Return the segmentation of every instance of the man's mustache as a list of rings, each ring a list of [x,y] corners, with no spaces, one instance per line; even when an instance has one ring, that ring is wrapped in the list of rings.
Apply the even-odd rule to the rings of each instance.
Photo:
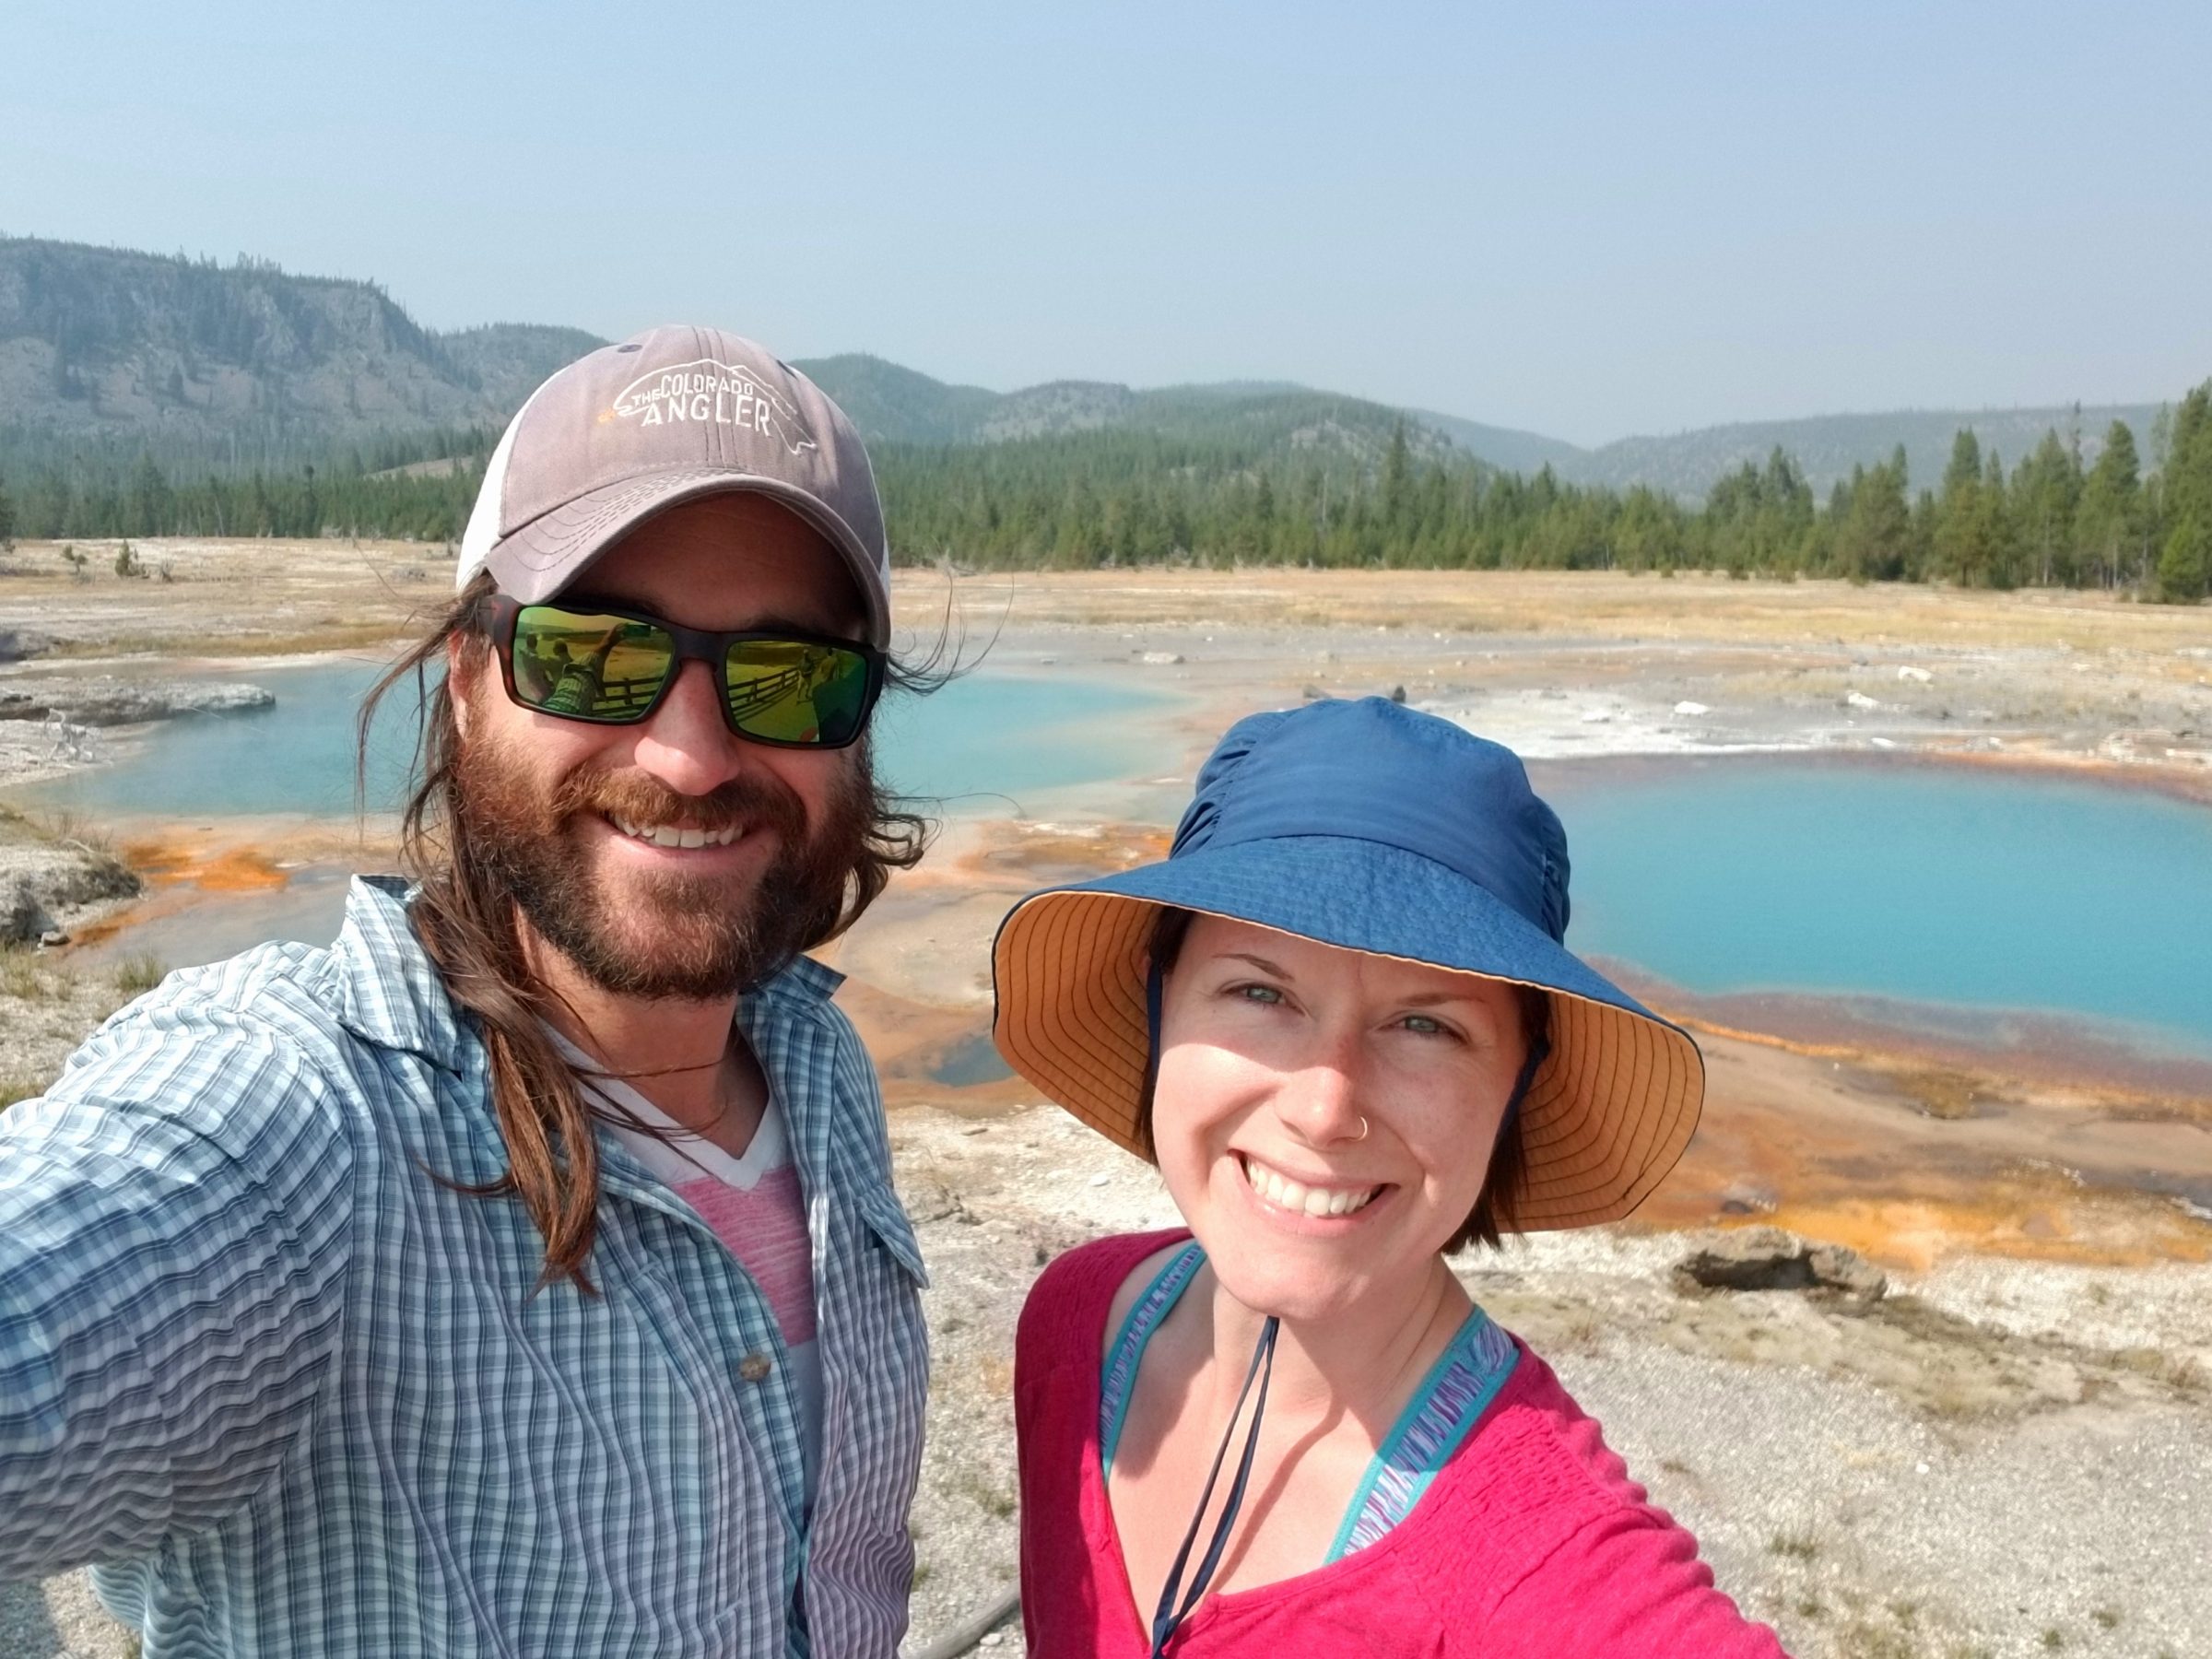
[[[557,788],[552,805],[558,822],[590,811],[642,829],[680,826],[713,833],[728,830],[767,828],[792,841],[804,836],[806,827],[806,808],[795,793],[780,780],[748,774],[733,778],[705,795],[684,795],[645,772],[570,776]]]

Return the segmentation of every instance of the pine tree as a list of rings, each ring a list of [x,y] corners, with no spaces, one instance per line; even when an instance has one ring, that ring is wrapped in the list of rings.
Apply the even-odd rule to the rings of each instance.
[[[1923,488],[1913,500],[1905,573],[1909,579],[1917,582],[1931,580],[1937,572],[1936,534],[1939,519],[1939,511],[1935,491]]]
[[[159,536],[173,530],[174,496],[167,478],[150,455],[141,455],[133,475],[126,511],[130,521],[126,534]]]
[[[2212,585],[2212,381],[2208,381],[2184,397],[2173,417],[2168,462],[2163,469],[2161,495],[2168,528],[2159,559],[2159,596],[2171,603],[2201,600]]]
[[[1960,429],[1955,435],[1953,447],[1943,481],[1943,492],[1947,496],[1958,488],[1979,484],[1983,472],[1983,460],[1977,437],[1971,429]]]
[[[2010,589],[2018,584],[2019,541],[2000,455],[1993,450],[1988,456],[1981,493],[1978,533],[1983,580],[1994,588]]]
[[[2168,603],[2192,603],[2204,598],[2212,583],[2212,530],[2200,517],[2189,516],[2179,521],[2167,538],[2159,561],[2159,596]]]
[[[2021,548],[2031,581],[2042,585],[2073,585],[2076,580],[2076,520],[2083,486],[2077,447],[2066,445],[2052,429],[2014,477],[2013,500]]]
[[[2145,504],[2138,475],[2139,465],[2133,432],[2124,422],[2115,420],[2107,430],[2102,447],[2085,481],[2077,515],[2077,544],[2094,566],[2101,584],[2109,589],[2119,584],[2124,568],[2133,563],[2136,580],[2141,581],[2147,552],[2145,543]]]
[[[1965,585],[1977,585],[1987,578],[1987,551],[1983,533],[1985,519],[1983,500],[1983,467],[1978,441],[1970,428],[1958,431],[1937,504],[1933,547],[1941,574]]]
[[[1385,525],[1394,533],[1402,531],[1406,527],[1411,506],[1410,458],[1404,420],[1400,419],[1394,428],[1385,459],[1382,476],[1382,506]]]
[[[1853,581],[1895,580],[1905,574],[1911,560],[1912,523],[1906,497],[1907,469],[1901,444],[1888,462],[1864,472],[1855,468],[1846,510],[1836,524],[1838,572]]]

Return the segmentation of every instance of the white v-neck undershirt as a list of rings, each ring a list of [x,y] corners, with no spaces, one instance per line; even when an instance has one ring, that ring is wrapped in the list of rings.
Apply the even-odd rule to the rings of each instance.
[[[621,1078],[594,1075],[595,1063],[556,1032],[557,1041],[579,1073],[579,1084],[618,1110],[607,1128],[642,1166],[696,1211],[760,1288],[782,1337],[801,1430],[807,1501],[811,1504],[819,1459],[822,1413],[822,1387],[811,1250],[805,1199],[780,1105],[771,1088],[759,1124],[742,1155],[735,1155],[681,1125]],[[645,1127],[634,1130],[618,1119],[625,1112]]]

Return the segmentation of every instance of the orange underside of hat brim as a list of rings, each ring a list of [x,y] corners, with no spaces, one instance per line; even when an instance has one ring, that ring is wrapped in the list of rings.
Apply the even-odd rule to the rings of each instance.
[[[1704,1087],[1701,1057],[1688,1037],[1663,1021],[1534,980],[1406,955],[1396,959],[1542,989],[1551,1000],[1551,1053],[1535,1077],[1518,1115],[1524,1179],[1501,1207],[1503,1225],[1524,1231],[1572,1228],[1618,1219],[1631,1213],[1679,1159],[1696,1128]],[[1164,901],[1124,893],[1065,888],[1031,896],[1008,914],[994,944],[994,1044],[1008,1065],[1081,1121],[1131,1152],[1144,1155],[1138,1120],[1149,1047],[1145,994],[1150,935]],[[1264,927],[1270,923],[1227,910],[1189,908]]]

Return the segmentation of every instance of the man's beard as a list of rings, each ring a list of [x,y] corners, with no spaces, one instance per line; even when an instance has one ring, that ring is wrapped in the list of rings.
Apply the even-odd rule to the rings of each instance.
[[[505,893],[533,930],[597,987],[611,994],[649,999],[712,1000],[754,987],[832,933],[874,818],[871,769],[865,741],[845,752],[812,834],[799,796],[777,778],[747,772],[703,796],[685,796],[644,773],[571,773],[547,790],[502,740],[479,738],[457,756],[453,790],[455,857]],[[648,828],[676,822],[712,831],[732,827],[775,835],[778,850],[747,891],[733,892],[729,877],[639,873],[626,884],[631,898],[620,908],[580,848],[576,825],[589,814]]]

